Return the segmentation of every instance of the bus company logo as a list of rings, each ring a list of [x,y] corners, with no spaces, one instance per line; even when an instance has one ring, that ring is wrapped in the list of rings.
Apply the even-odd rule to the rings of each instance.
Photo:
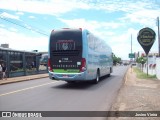
[[[68,43],[63,43],[62,46],[63,50],[67,50],[68,48]]]
[[[58,42],[56,42],[56,50],[75,50],[75,42],[72,40],[58,40]]]
[[[2,117],[12,117],[11,114],[11,112],[2,112]]]

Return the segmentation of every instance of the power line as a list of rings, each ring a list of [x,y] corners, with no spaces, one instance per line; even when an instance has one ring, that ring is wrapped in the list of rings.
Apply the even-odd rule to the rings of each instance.
[[[26,29],[31,30],[38,33],[48,37],[48,34],[46,34],[42,32],[38,31],[34,29],[32,29],[34,28],[28,25],[28,26],[32,28],[29,28],[23,25],[21,25],[17,23],[10,20],[9,20],[2,15],[1,14],[0,18],[3,20],[16,25]]]

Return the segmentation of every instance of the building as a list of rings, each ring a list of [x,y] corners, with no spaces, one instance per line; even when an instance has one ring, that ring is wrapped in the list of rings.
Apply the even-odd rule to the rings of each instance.
[[[5,48],[9,48],[9,44],[1,44],[1,47]]]

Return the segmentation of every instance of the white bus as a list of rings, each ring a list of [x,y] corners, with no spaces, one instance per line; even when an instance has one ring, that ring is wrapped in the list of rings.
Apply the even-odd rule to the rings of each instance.
[[[63,29],[57,30],[53,30],[51,33],[49,43],[49,52],[48,65],[49,75],[50,79],[55,80],[61,80],[65,81],[69,83],[77,81],[86,81],[93,80],[95,84],[96,82],[97,84],[100,79],[100,77],[108,75],[109,76],[112,72],[113,68],[112,51],[110,47],[106,44],[106,42],[96,37],[91,33],[88,30],[79,28],[80,29],[73,29],[65,28]]]

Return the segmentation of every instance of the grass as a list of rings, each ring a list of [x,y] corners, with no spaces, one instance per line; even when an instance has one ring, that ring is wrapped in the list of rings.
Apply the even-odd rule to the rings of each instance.
[[[149,75],[148,73],[148,77],[146,73],[142,72],[139,68],[135,67],[133,67],[133,71],[136,73],[137,77],[137,78],[142,79],[156,79],[157,78],[156,75]]]

